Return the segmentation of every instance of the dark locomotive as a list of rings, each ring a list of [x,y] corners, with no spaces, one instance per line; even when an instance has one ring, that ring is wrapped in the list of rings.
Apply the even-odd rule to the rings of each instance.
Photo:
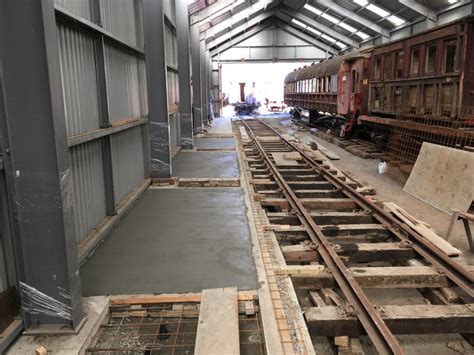
[[[442,26],[402,39],[368,48],[353,51],[291,72],[285,77],[285,103],[296,108],[296,117],[301,110],[308,110],[310,124],[323,124],[329,127],[340,129],[345,136],[369,132],[373,137],[375,132],[389,132],[389,128],[397,125],[398,120],[408,120],[421,130],[427,124],[452,128],[474,126],[474,16],[469,16]]]

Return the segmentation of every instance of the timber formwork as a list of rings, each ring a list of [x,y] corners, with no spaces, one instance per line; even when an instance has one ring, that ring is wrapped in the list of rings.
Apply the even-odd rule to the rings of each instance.
[[[244,171],[245,183],[252,200],[251,210],[256,217],[258,238],[275,312],[277,316],[280,337],[285,350],[302,353],[314,351],[308,341],[309,335],[333,338],[340,350],[351,346],[361,336],[367,334],[371,344],[380,353],[406,353],[396,335],[407,334],[461,333],[467,337],[474,332],[473,273],[447,254],[446,249],[426,239],[416,231],[359,193],[341,177],[333,175],[320,161],[316,161],[260,120],[249,119],[234,122]],[[381,303],[373,298],[374,292],[386,289],[401,289],[419,294],[419,303]],[[298,295],[299,304],[290,306],[279,301],[285,295]],[[300,321],[303,312],[307,328]]]

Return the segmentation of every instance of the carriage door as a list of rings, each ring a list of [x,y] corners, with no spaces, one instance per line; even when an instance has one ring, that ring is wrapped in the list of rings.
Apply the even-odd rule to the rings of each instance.
[[[343,62],[340,68],[338,77],[339,77],[337,101],[338,107],[338,114],[343,115],[347,115],[349,112],[350,88],[350,80],[351,82],[350,75],[351,65],[347,62]]]

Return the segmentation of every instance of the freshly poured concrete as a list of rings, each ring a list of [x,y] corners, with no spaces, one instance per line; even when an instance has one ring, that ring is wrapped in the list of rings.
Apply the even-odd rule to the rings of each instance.
[[[195,138],[194,141],[194,148],[201,149],[235,149],[236,145],[235,144],[235,139],[233,138]]]
[[[235,286],[241,289],[255,289],[257,284],[253,261],[243,193],[240,188],[230,188],[208,189],[151,189],[145,192],[137,204],[83,266],[81,270],[83,292],[85,296],[116,294],[175,292],[198,292],[202,289]]]
[[[240,175],[237,160],[236,152],[217,151],[209,152],[181,151],[173,158],[172,164],[173,170],[173,176],[179,177],[190,178],[238,177]]]

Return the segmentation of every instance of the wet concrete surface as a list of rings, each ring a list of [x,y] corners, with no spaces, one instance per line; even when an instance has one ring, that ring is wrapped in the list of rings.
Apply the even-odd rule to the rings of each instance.
[[[85,296],[102,295],[174,292],[198,292],[202,289],[235,286],[241,289],[256,289],[257,283],[251,248],[250,234],[246,214],[246,208],[242,190],[238,188],[203,189],[153,189],[147,190],[134,208],[130,211],[81,268],[82,289]]]
[[[194,141],[194,148],[199,149],[235,149],[236,146],[234,138],[195,138]]]
[[[179,177],[190,178],[238,177],[240,175],[238,165],[236,152],[220,151],[207,152],[181,151],[172,159],[173,176]]]

